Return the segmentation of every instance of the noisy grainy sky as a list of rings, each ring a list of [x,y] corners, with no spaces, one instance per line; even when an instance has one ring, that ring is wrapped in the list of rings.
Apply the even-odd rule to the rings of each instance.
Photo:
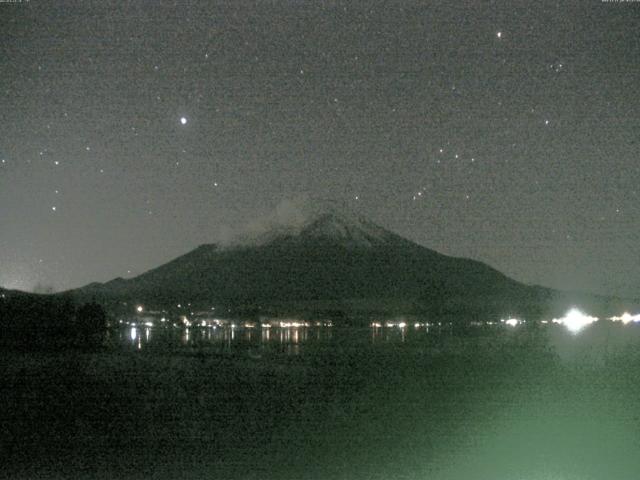
[[[593,0],[517,2],[317,1],[25,1],[0,3],[0,283],[8,288],[59,290],[140,273],[202,244],[214,242],[274,209],[282,201],[307,196],[339,200],[385,227],[439,252],[482,260],[518,280],[567,289],[640,296],[640,144],[640,3]]]

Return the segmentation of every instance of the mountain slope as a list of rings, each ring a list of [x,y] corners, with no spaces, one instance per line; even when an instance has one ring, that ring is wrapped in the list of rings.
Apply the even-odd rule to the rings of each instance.
[[[293,227],[267,231],[249,244],[226,247],[204,245],[161,266],[129,280],[119,278],[103,284],[92,284],[75,291],[76,295],[93,298],[107,305],[137,302],[171,310],[178,304],[191,304],[192,309],[208,309],[212,306],[228,308],[292,313],[316,310],[376,311],[409,313],[416,312],[440,316],[462,316],[470,320],[478,316],[521,315],[536,317],[555,314],[577,302],[602,312],[611,307],[614,299],[584,295],[569,294],[540,287],[524,285],[477,261],[446,256],[411,242],[358,216],[332,210],[321,212]]]

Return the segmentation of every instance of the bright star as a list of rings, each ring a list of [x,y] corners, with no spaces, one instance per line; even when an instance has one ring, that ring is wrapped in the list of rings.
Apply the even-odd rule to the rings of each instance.
[[[183,117],[180,118],[180,122],[182,125],[186,125],[188,120],[187,119],[187,118],[183,116]]]
[[[502,36],[502,32],[498,31],[496,35],[498,36],[496,37],[500,39]]]

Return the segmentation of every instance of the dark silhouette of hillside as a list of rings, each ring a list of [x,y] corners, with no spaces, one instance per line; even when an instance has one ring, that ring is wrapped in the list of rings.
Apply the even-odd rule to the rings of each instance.
[[[104,308],[100,305],[92,302],[78,305],[70,295],[63,296],[32,294],[0,290],[0,345],[5,348],[28,350],[72,348],[92,349],[98,347],[102,342],[106,328],[106,316]]]

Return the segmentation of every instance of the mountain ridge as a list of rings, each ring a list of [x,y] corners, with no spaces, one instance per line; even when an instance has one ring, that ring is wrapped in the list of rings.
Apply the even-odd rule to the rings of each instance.
[[[236,311],[297,313],[321,309],[350,311],[354,310],[381,311],[398,311],[403,309],[435,316],[488,317],[523,315],[531,318],[554,315],[578,302],[600,311],[611,309],[616,299],[609,297],[567,293],[539,286],[527,285],[512,279],[490,266],[475,260],[448,256],[414,243],[360,216],[327,211],[299,220],[287,228],[284,224],[263,232],[258,243],[229,245],[203,244],[187,253],[131,279],[117,278],[103,284],[91,284],[73,291],[76,296],[90,297],[113,307],[134,302],[170,310],[187,303],[195,309],[217,308]]]

